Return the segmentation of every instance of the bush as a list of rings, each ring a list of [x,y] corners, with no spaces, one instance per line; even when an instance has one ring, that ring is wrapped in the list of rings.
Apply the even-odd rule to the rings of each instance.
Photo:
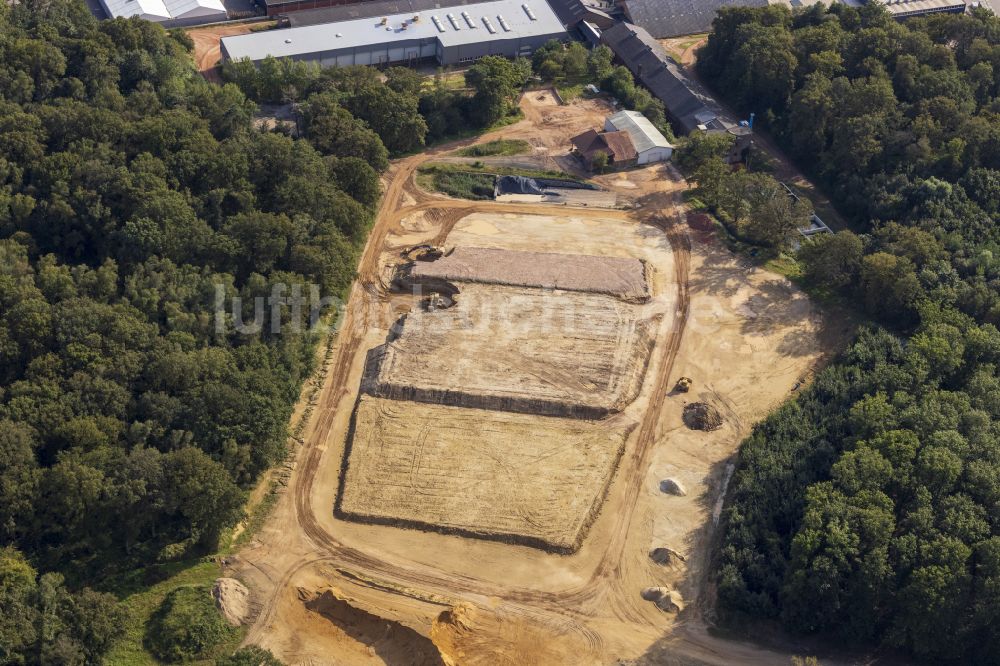
[[[602,151],[597,151],[593,156],[591,164],[592,170],[596,173],[600,173],[607,169],[609,162],[609,158],[608,154]]]
[[[471,146],[458,151],[458,155],[470,157],[477,157],[503,155],[515,155],[529,152],[531,149],[531,144],[526,141],[518,139],[500,139],[484,143]]]
[[[491,174],[484,174],[444,172],[434,175],[434,188],[441,192],[454,197],[476,200],[488,200],[493,198],[495,177]]]
[[[170,593],[147,624],[145,646],[154,656],[168,663],[177,663],[210,656],[213,649],[234,635],[235,630],[227,624],[215,608],[210,591],[206,586],[179,588]]]
[[[263,648],[256,646],[249,646],[239,650],[229,657],[221,658],[215,661],[216,666],[282,666],[282,663],[269,651]]]

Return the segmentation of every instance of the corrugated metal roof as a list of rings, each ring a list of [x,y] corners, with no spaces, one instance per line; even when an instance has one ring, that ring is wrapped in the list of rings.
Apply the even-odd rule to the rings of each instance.
[[[711,29],[712,22],[718,9],[733,6],[763,7],[768,5],[768,0],[624,0],[625,9],[632,22],[645,28],[656,38],[664,38],[706,32]]]
[[[635,149],[640,154],[655,147],[666,148],[672,147],[662,133],[642,114],[636,111],[625,110],[611,116],[607,119],[617,130],[627,132]]]
[[[437,39],[445,47],[476,43],[493,38],[480,19],[486,17],[502,29],[497,33],[507,39],[564,33],[564,27],[545,0],[499,0],[466,5],[463,9],[473,17],[475,26],[471,29],[457,12],[437,10],[419,11],[417,21],[411,12],[387,16],[384,24],[380,18],[369,18],[266,31],[221,38],[230,59],[250,58],[258,61],[269,55],[276,57],[293,57],[328,51],[423,39]],[[521,5],[528,4],[538,20],[531,20]],[[441,33],[432,19],[435,15],[445,29]],[[454,15],[454,22],[448,18],[449,13]]]
[[[699,125],[710,125],[718,115],[710,105],[711,99],[700,91],[669,58],[657,41],[643,28],[626,23],[619,23],[604,31],[601,35],[602,39],[633,74],[653,95],[662,101],[669,116],[683,134],[691,132]]]
[[[296,27],[375,17],[421,13],[426,11],[435,12],[440,16],[445,15],[438,10],[471,4],[485,4],[481,1],[473,0],[370,0],[348,4],[290,12],[288,16],[290,25]],[[268,0],[267,6],[279,8],[284,2],[277,0]],[[300,0],[287,0],[288,4],[302,1]]]
[[[172,19],[217,15],[222,21],[226,16],[226,10],[220,0],[100,0],[111,18],[137,16],[152,21],[168,21]]]

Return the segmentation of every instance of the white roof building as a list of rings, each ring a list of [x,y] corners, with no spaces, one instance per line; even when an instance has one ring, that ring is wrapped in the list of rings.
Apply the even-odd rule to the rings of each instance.
[[[638,164],[645,164],[669,160],[672,155],[673,147],[662,133],[640,112],[625,110],[608,117],[605,124],[605,131],[624,131],[628,134],[638,154]]]
[[[566,29],[545,0],[494,0],[438,9],[340,21],[223,37],[221,43],[222,58],[234,60],[245,58],[258,62],[269,56],[319,62],[322,66],[372,65],[409,62],[435,57],[440,64],[448,65],[471,61],[484,55],[527,56],[550,39],[566,39]]]
[[[143,19],[155,22],[180,25],[207,22],[211,20],[226,20],[227,11],[220,0],[100,0],[109,17],[114,18],[120,17],[127,18],[137,16]]]

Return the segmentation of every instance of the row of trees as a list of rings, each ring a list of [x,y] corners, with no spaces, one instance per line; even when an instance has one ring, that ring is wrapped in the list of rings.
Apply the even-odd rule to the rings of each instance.
[[[756,111],[761,122],[835,197],[859,233],[844,231],[805,243],[798,255],[808,284],[855,299],[871,317],[898,333],[874,327],[864,331],[846,354],[797,399],[763,422],[744,444],[724,514],[718,583],[720,608],[728,619],[773,617],[793,629],[894,646],[935,662],[992,664],[1000,653],[1000,376],[1000,266],[995,258],[1000,246],[1000,19],[985,11],[895,22],[877,2],[856,9],[839,3],[794,12],[778,7],[722,10],[699,60],[700,73],[744,111]]]
[[[753,244],[779,248],[786,247],[798,229],[808,225],[813,206],[804,198],[791,196],[786,188],[771,175],[734,169],[723,156],[728,154],[736,138],[727,133],[697,133],[691,135],[685,140],[677,154],[676,162],[696,180],[700,199],[736,237]]]
[[[613,65],[614,55],[609,47],[602,45],[589,51],[579,42],[563,43],[552,39],[533,54],[532,69],[537,76],[548,81],[589,81],[616,98],[625,108],[640,111],[669,138],[673,137],[662,102],[654,97],[647,89],[637,83],[629,70],[621,65]]]
[[[355,156],[375,159],[374,164],[384,164],[387,155],[372,154],[371,137],[365,135],[365,128],[379,137],[391,156],[419,150],[427,141],[434,142],[472,130],[490,127],[515,111],[517,98],[531,72],[530,63],[523,59],[511,61],[499,56],[488,56],[477,61],[465,72],[465,84],[471,91],[452,87],[440,76],[430,85],[413,69],[402,67],[387,68],[383,73],[371,67],[320,68],[317,64],[270,57],[255,65],[248,59],[225,62],[223,77],[236,85],[252,100],[270,103],[300,103],[306,123],[306,134],[318,148],[337,146]],[[345,121],[349,115],[354,125]]]

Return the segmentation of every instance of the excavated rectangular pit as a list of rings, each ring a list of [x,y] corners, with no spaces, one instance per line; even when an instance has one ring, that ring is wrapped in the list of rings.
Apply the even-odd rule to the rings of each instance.
[[[622,453],[629,428],[579,420],[443,406],[362,396],[357,406],[337,506],[338,515],[358,521],[435,530],[517,543],[565,553],[576,551],[602,501]]]
[[[595,419],[620,411],[638,396],[660,319],[656,316],[642,317],[642,309],[609,296],[576,292],[555,293],[538,290],[463,283],[456,304],[446,310],[416,310],[401,320],[392,340],[370,352],[363,387],[364,392],[381,397],[463,407]]]

